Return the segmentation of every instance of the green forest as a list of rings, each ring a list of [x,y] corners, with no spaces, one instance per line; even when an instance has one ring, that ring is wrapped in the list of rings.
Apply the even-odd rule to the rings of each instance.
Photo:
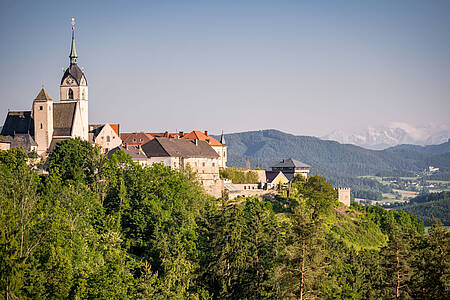
[[[0,295],[5,299],[408,299],[450,299],[450,233],[437,219],[425,235],[423,222],[407,212],[355,205],[348,208],[339,203],[333,185],[323,177],[313,175],[306,182],[301,178],[295,179],[289,190],[270,201],[248,198],[236,204],[207,196],[191,172],[174,170],[156,163],[151,167],[141,167],[121,151],[108,158],[87,142],[76,139],[58,143],[45,164],[49,174],[41,175],[22,150],[17,148],[0,152]]]
[[[412,213],[417,216],[424,221],[425,225],[429,226],[433,224],[433,218],[437,218],[446,226],[450,226],[450,191],[445,191],[437,193],[430,193],[418,196],[410,200],[409,203],[403,204],[396,204],[395,209],[404,211]]]
[[[388,186],[384,186],[375,180],[361,177],[369,175],[387,177],[413,177],[431,166],[439,168],[438,172],[428,175],[426,179],[435,180],[450,180],[450,141],[437,145],[425,146],[401,145],[382,150],[371,150],[349,144],[341,144],[335,141],[325,140],[310,136],[297,136],[276,130],[265,130],[226,134],[226,141],[229,146],[227,166],[244,167],[248,158],[252,167],[259,167],[269,170],[271,166],[283,159],[292,157],[311,166],[311,174],[317,174],[325,177],[336,186],[351,187],[353,197],[375,200],[380,200],[383,194],[392,192]]]

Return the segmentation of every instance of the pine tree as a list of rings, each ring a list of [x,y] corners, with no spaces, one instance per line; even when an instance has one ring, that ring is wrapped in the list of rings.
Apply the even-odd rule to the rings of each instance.
[[[382,262],[384,295],[389,298],[402,299],[409,298],[409,280],[412,274],[411,267],[411,257],[410,244],[411,236],[402,232],[398,227],[394,227],[389,237],[388,245],[382,249]]]
[[[412,280],[413,291],[415,298],[430,299],[450,299],[450,232],[436,218],[433,225],[430,229],[427,235],[420,236],[414,241],[413,248],[414,259],[412,264],[414,272]]]

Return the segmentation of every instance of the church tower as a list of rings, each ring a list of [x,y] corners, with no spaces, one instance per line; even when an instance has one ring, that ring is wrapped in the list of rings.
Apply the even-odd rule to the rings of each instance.
[[[53,101],[43,87],[35,99],[34,98],[32,112],[34,123],[34,138],[37,145],[37,154],[40,155],[45,152],[46,152],[50,145],[52,139],[53,133]]]
[[[70,60],[70,64],[63,76],[60,85],[60,97],[61,103],[71,103],[75,102],[77,106],[76,112],[80,121],[73,129],[72,136],[79,137],[88,141],[88,86],[86,78],[83,72],[79,67],[77,63],[78,58],[75,46],[74,19],[72,19],[72,38],[71,51],[69,56]]]

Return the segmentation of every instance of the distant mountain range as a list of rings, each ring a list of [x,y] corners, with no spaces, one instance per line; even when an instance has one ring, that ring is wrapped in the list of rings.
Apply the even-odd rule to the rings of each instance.
[[[438,125],[434,124],[430,124],[425,126],[414,126],[404,123],[392,123],[387,126],[377,127],[370,127],[364,130],[349,133],[338,130],[334,131],[327,135],[321,137],[321,139],[337,141],[344,144],[354,144],[368,149],[379,150],[398,145],[403,144],[428,145],[439,144],[448,141],[450,134],[450,124],[442,124]]]
[[[282,159],[291,157],[308,164],[312,166],[312,172],[323,176],[332,181],[334,184],[352,186],[361,184],[356,178],[357,176],[370,175],[393,176],[410,176],[431,166],[437,167],[444,171],[450,171],[450,141],[439,145],[423,147],[410,145],[398,146],[383,150],[370,150],[355,145],[341,144],[335,141],[325,140],[309,136],[297,136],[276,130],[262,130],[229,134],[225,135],[228,146],[228,166],[244,167],[247,156],[253,167],[261,167],[267,169],[275,163]]]

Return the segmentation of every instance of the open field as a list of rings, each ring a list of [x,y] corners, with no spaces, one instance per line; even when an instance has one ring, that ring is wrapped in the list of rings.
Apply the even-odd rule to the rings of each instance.
[[[401,194],[402,195],[402,199],[407,199],[412,198],[418,195],[419,193],[420,192],[408,191],[396,189],[393,189],[394,192],[397,192]]]

